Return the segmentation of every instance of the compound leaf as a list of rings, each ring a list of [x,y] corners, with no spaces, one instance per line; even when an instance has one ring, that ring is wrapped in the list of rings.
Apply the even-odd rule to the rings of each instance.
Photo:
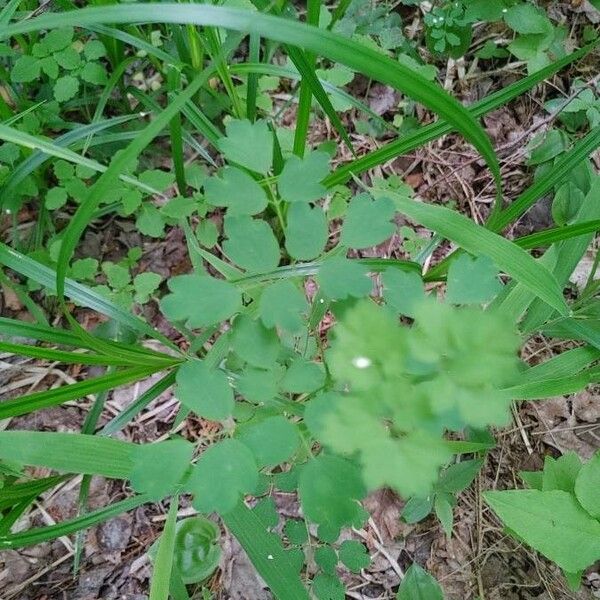
[[[176,395],[183,405],[201,417],[212,420],[222,420],[231,415],[234,407],[234,398],[233,391],[224,372],[218,369],[209,367],[205,361],[195,360],[190,360],[179,367],[176,377],[177,386]]]
[[[273,135],[265,121],[259,121],[252,123],[248,120],[230,120],[226,126],[226,136],[218,141],[219,148],[228,161],[232,162],[264,175],[268,173],[272,163],[273,153]]]
[[[238,440],[232,439],[227,439],[208,448],[200,457],[191,474],[187,486],[194,495],[193,505],[199,512],[208,513],[216,511],[222,514],[226,513],[234,509],[244,494],[252,492],[258,481],[258,469],[254,458],[250,450]]]
[[[165,296],[160,303],[162,312],[172,321],[185,321],[187,326],[191,328],[205,327],[216,324],[231,317],[241,309],[242,303],[241,293],[236,287],[225,281],[205,276],[189,274],[173,277],[168,282],[168,286],[172,293]]]

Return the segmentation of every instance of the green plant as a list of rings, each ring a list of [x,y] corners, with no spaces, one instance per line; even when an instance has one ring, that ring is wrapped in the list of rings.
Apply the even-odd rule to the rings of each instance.
[[[36,323],[0,318],[1,350],[39,359],[106,367],[104,373],[80,382],[1,402],[0,418],[7,419],[95,394],[97,398],[80,434],[1,430],[0,548],[17,548],[77,532],[149,501],[171,502],[165,528],[153,552],[152,600],[186,596],[185,585],[209,577],[218,562],[217,527],[204,519],[176,521],[180,495],[189,494],[199,514],[216,513],[242,546],[277,598],[344,598],[338,568],[359,571],[370,563],[367,548],[355,540],[338,541],[342,528],[360,527],[368,516],[360,503],[370,491],[387,485],[409,500],[403,516],[412,522],[434,510],[450,536],[455,495],[470,485],[495,439],[486,429],[509,422],[511,402],[574,392],[600,379],[595,289],[570,303],[562,290],[598,228],[600,180],[586,158],[600,143],[597,129],[574,141],[561,133],[536,148],[539,168],[533,185],[505,207],[497,158],[477,119],[594,49],[593,44],[553,64],[537,63],[528,77],[466,109],[416,67],[381,52],[402,47],[397,18],[382,10],[363,14],[364,2],[344,3],[326,19],[320,2],[309,2],[307,20],[320,28],[299,23],[290,4],[257,2],[244,8],[187,4],[119,4],[64,11],[13,21],[15,1],[0,13],[8,18],[0,36],[24,51],[19,59],[8,42],[12,73],[41,31],[64,32],[66,27],[88,28],[101,38],[114,72],[97,102],[83,108],[91,120],[48,142],[42,122],[20,128],[32,106],[25,106],[0,126],[4,208],[13,212],[43,189],[39,210],[49,224],[49,233],[40,226],[28,240],[13,234],[13,248],[0,244],[0,264],[55,299],[69,328],[51,328],[39,306],[32,310]],[[370,184],[343,185],[355,175],[439,137],[455,128],[483,155],[498,193],[485,227],[451,209],[418,201],[398,177],[374,178]],[[338,89],[353,71],[385,82],[443,118],[333,170],[327,145],[311,147],[308,134],[311,116],[327,115],[345,145],[352,142],[334,108],[349,98]],[[151,272],[136,273],[139,250],[116,262],[73,257],[85,229],[97,219],[113,214],[135,218],[136,229],[153,239],[180,227],[192,268],[165,281]],[[205,448],[176,436],[151,444],[127,443],[112,437],[171,386],[181,405],[174,429],[190,415],[221,423],[216,441]],[[556,220],[559,226],[513,242],[499,233],[548,192],[559,196],[565,174],[582,164],[586,175],[576,199]],[[39,494],[82,473],[79,517],[48,527],[12,533],[13,526]],[[398,214],[453,242],[460,249],[425,273],[422,268],[435,246],[401,229],[410,260],[351,257],[398,234]],[[518,348],[539,332],[584,341],[585,345],[532,368],[517,359]],[[274,123],[266,93],[275,82],[261,76],[300,79],[295,130]],[[127,499],[88,513],[85,508],[90,475],[126,480],[134,493]],[[158,382],[107,423],[100,421],[106,394],[113,388],[160,373]],[[100,118],[112,92],[118,88],[153,114],[147,122],[128,113],[124,132],[113,132],[114,120]],[[416,564],[403,579],[397,598],[443,597],[438,584]],[[147,94],[124,85],[130,59],[145,61],[139,72],[156,69],[164,79],[160,94]],[[130,310],[152,298],[158,300],[161,312],[184,342],[179,346]],[[298,491],[304,518],[281,521],[270,496],[274,490]],[[109,326],[91,333],[78,324],[69,302],[107,316]],[[153,167],[151,156],[168,142],[175,175]],[[249,34],[248,61],[240,66],[227,62],[243,36]],[[27,465],[40,465],[62,474],[38,480],[28,477]],[[294,64],[282,69],[271,62],[278,51]],[[442,38],[453,47],[452,28],[463,24],[456,19]],[[190,150],[203,158],[203,166],[183,159]],[[326,314],[336,325],[326,332],[319,328]],[[111,106],[122,112],[129,106],[118,96]],[[28,307],[36,305],[14,280]],[[538,261],[528,251],[545,249]],[[194,134],[214,151],[209,155]],[[330,61],[317,65],[316,53]],[[40,344],[19,343],[24,336]]]
[[[543,472],[522,472],[521,476],[530,489],[486,492],[484,497],[512,534],[554,561],[562,568],[569,583],[575,589],[579,588],[582,572],[597,560],[600,553],[600,503],[598,495],[600,480],[600,454],[596,454],[586,464],[574,453],[567,453],[557,459],[546,457]]]

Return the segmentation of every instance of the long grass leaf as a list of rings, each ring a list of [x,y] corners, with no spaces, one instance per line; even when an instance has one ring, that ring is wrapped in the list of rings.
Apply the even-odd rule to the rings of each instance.
[[[309,596],[301,581],[297,570],[288,557],[277,535],[269,532],[258,516],[241,502],[233,511],[221,516],[225,524],[241,545],[257,570],[269,587],[274,596],[279,600],[308,600]]]
[[[505,209],[494,218],[490,219],[486,226],[495,231],[499,231],[517,219],[523,214],[538,200],[560,182],[576,167],[600,146],[600,127],[595,127],[585,137],[581,139],[567,152],[561,156],[553,167],[540,177]]]
[[[14,192],[22,181],[37,168],[50,159],[51,156],[39,150],[35,150],[31,155],[21,162],[10,172],[1,189],[3,198],[2,203],[4,207],[14,211],[16,208],[13,204],[15,200],[14,197]],[[118,126],[139,118],[138,114],[115,117],[93,124],[80,126],[54,139],[53,142],[54,146],[65,147],[75,145],[77,141],[100,132],[109,128]]]
[[[45,360],[56,361],[66,364],[95,365],[106,365],[121,366],[140,365],[144,360],[144,355],[138,354],[130,359],[124,359],[118,356],[112,355],[105,355],[64,351],[22,344],[18,344],[0,341],[0,351],[12,353],[12,354]],[[170,365],[166,361],[165,365]]]
[[[37,150],[47,155],[62,159],[72,163],[92,169],[93,171],[102,173],[106,171],[107,167],[92,159],[86,158],[67,148],[56,145],[39,137],[28,134],[17,129],[12,128],[5,125],[0,125],[0,139],[9,142],[32,149]],[[140,189],[149,194],[154,194],[163,195],[160,191],[153,188],[141,182],[137,178],[127,175],[120,174],[119,177],[122,181]]]
[[[139,333],[157,339],[167,346],[179,352],[178,348],[166,337],[136,316],[125,310],[94,290],[71,279],[65,279],[65,295],[78,304],[96,311],[114,320],[123,326]],[[56,293],[56,272],[52,269],[15,250],[0,242],[0,263],[10,268],[16,272],[42,285],[51,291]]]
[[[175,383],[176,372],[174,369],[143,393],[105,425],[99,432],[100,435],[112,435],[122,429],[151,402]]]
[[[416,131],[401,138],[390,142],[375,150],[359,158],[338,167],[334,172],[324,179],[323,184],[330,188],[336,185],[344,183],[354,175],[358,175],[370,169],[416,149],[453,131],[452,124],[444,122],[437,122],[426,126],[419,127]],[[491,94],[467,108],[474,118],[478,118],[506,104],[570,64],[584,57],[600,44],[600,39],[562,58],[505,88]]]
[[[409,200],[399,194],[387,191],[387,195],[393,199],[399,211],[419,223],[451,240],[472,254],[489,256],[499,268],[524,286],[563,315],[568,314],[569,310],[557,281],[549,271],[526,252],[510,241],[476,224],[457,212],[443,207],[425,204],[417,201]]]
[[[145,367],[134,367],[122,371],[89,379],[84,381],[59,387],[54,389],[30,394],[0,403],[0,420],[25,414],[49,407],[56,406],[68,401],[77,400],[88,395],[112,389],[142,379],[155,373],[158,369]]]
[[[296,46],[324,56],[389,85],[397,89],[441,116],[478,149],[498,182],[500,178],[498,162],[489,139],[472,114],[439,87],[404,65],[376,51],[343,36],[289,20],[250,11],[216,6],[198,5],[138,3],[134,6],[126,5],[93,7],[57,14],[47,14],[21,23],[10,25],[0,32],[0,40],[18,34],[60,26],[73,25],[81,27],[106,23],[154,23],[158,22],[183,23],[221,27],[248,33],[254,33],[273,40]]]
[[[132,454],[136,446],[133,444],[108,438],[82,434],[28,431],[0,431],[0,459],[31,466],[40,466],[67,473],[96,474],[111,478],[128,479],[133,465]]]
[[[149,600],[169,600],[169,594],[171,575],[175,549],[176,530],[176,526],[178,502],[178,497],[176,496],[171,499],[171,503],[164,529],[160,537],[151,580],[150,589]]]
[[[83,530],[108,520],[128,511],[133,510],[150,500],[146,495],[138,495],[102,508],[71,520],[51,526],[32,529],[14,534],[7,534],[0,536],[0,549],[16,549],[35,545]]]

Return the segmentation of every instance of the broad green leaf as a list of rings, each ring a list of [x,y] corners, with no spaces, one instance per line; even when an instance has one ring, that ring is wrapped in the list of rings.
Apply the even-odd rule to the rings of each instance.
[[[303,520],[290,519],[286,521],[284,528],[284,532],[290,543],[297,545],[302,545],[308,540],[308,534],[306,522]]]
[[[80,73],[81,78],[85,81],[92,84],[99,85],[106,85],[108,79],[106,71],[103,66],[99,63],[93,62],[87,62],[84,66]]]
[[[407,216],[460,245],[468,252],[477,256],[483,255],[490,257],[499,268],[529,289],[532,292],[563,315],[567,315],[569,310],[557,281],[545,266],[535,261],[533,257],[510,241],[474,223],[469,219],[450,209],[409,200],[398,194],[388,191],[396,203],[396,208]]]
[[[235,163],[256,172],[266,175],[271,168],[273,153],[273,135],[266,122],[260,121],[253,123],[247,120],[230,120],[226,126],[226,136],[218,141],[218,146],[228,161]]]
[[[344,585],[337,576],[337,575],[329,573],[318,573],[313,581],[312,590],[317,599],[318,600],[344,600],[345,596]]]
[[[305,316],[309,307],[306,297],[300,289],[289,280],[280,280],[265,287],[259,301],[259,314],[264,325],[271,328],[276,326],[292,333],[300,332],[305,322]]]
[[[200,582],[208,578],[215,571],[218,566],[221,555],[221,548],[219,544],[220,532],[219,528],[214,522],[199,516],[185,518],[177,523],[175,546],[174,563],[184,584],[192,584]]]
[[[68,46],[73,41],[74,31],[73,27],[69,26],[61,27],[60,24],[58,28],[54,28],[44,37],[43,43],[48,52],[56,52]]]
[[[304,514],[311,520],[331,533],[333,538],[337,538],[340,528],[354,524],[361,514],[358,503],[366,494],[366,489],[360,476],[360,472],[354,464],[344,459],[333,456],[321,455],[309,461],[303,468],[300,475],[298,489]]]
[[[411,271],[405,271],[398,269],[387,268],[382,274],[383,294],[387,305],[394,309],[397,313],[411,317],[414,317],[416,308],[425,300],[425,291],[423,281],[419,274]]]
[[[326,545],[318,547],[315,551],[314,558],[317,565],[326,573],[331,575],[335,574],[335,569],[338,562],[337,552],[330,546]]]
[[[130,477],[133,465],[133,455],[136,445],[99,436],[66,433],[17,431],[1,431],[0,436],[0,458],[6,461],[13,461],[23,465],[42,466],[55,470],[65,472],[104,475],[102,476],[125,479]]]
[[[284,392],[296,394],[313,392],[322,387],[325,382],[325,373],[322,366],[314,362],[301,358],[295,358],[288,368],[281,382],[281,388]]]
[[[563,491],[510,490],[506,491],[484,492],[484,498],[509,529],[525,542],[567,571],[574,572],[584,569],[600,558],[600,522],[594,519],[578,504],[573,495]]]
[[[452,495],[442,492],[437,494],[436,494],[434,502],[434,511],[436,516],[440,522],[445,533],[448,538],[452,536],[453,522],[453,505],[451,501],[453,499]]]
[[[204,327],[217,324],[231,317],[241,309],[242,305],[241,293],[236,287],[225,281],[206,276],[192,275],[182,275],[171,278],[167,283],[171,293],[162,298],[160,304],[162,312],[172,321],[185,321],[188,327],[193,328]]]
[[[425,497],[418,497],[414,496],[407,501],[402,510],[401,516],[403,520],[410,524],[419,522],[428,516],[433,509],[434,494],[431,494]]]
[[[329,156],[325,152],[314,151],[301,158],[294,156],[288,158],[278,179],[278,188],[281,198],[288,202],[312,202],[322,197],[327,189],[320,183],[329,172]]]
[[[542,491],[561,490],[570,493],[574,493],[575,482],[578,474],[582,466],[579,456],[574,452],[568,452],[557,459],[547,456],[545,457],[543,473],[542,487]]]
[[[575,485],[575,493],[579,502],[590,515],[596,519],[600,519],[600,453],[596,453],[589,461],[582,466],[577,477]]]
[[[483,464],[482,459],[474,459],[470,460],[466,460],[453,464],[443,471],[435,487],[445,492],[456,493],[463,491],[470,486]]]
[[[175,492],[177,487],[182,481],[190,465],[194,447],[190,442],[180,438],[167,441],[136,446],[132,454],[133,466],[130,477],[131,485],[135,491],[146,494],[151,497],[160,500],[164,497]]]
[[[234,321],[233,328],[232,346],[237,355],[253,366],[267,368],[274,366],[280,350],[280,342],[276,332],[272,329],[268,329],[258,320],[254,319],[247,315],[241,315]]]
[[[509,27],[518,33],[527,34],[541,34],[546,33],[550,24],[548,19],[543,11],[531,4],[518,4],[509,8],[503,15],[506,23]]]
[[[158,288],[162,280],[162,276],[157,273],[151,272],[144,272],[136,275],[133,280],[133,284],[135,292],[134,298],[136,302],[142,304],[148,302],[153,294]],[[76,260],[73,264],[73,268],[75,269],[77,262]]]
[[[273,416],[260,421],[252,422],[240,428],[236,438],[251,450],[259,467],[275,466],[289,459],[298,447],[300,440],[297,428],[289,420],[282,416]]]
[[[327,242],[328,234],[328,225],[326,216],[321,207],[317,206],[313,208],[307,203],[295,203],[290,206],[287,215],[287,226],[285,230],[285,247],[290,256],[297,260],[308,260],[313,259],[322,253]]]
[[[18,58],[13,67],[11,74],[12,81],[16,83],[24,83],[33,81],[39,77],[42,64],[38,58],[25,54]]]
[[[266,403],[273,399],[277,394],[279,380],[282,375],[281,371],[277,369],[259,369],[250,367],[246,367],[240,376],[236,383],[236,391],[249,401],[255,403]]]
[[[501,291],[502,285],[498,278],[498,270],[491,259],[484,255],[475,258],[463,253],[452,261],[449,268],[447,279],[446,301],[455,304],[481,304],[489,302]]]
[[[253,491],[258,481],[258,468],[251,452],[245,445],[234,439],[226,439],[211,446],[202,453],[193,469],[186,486],[194,495],[193,506],[199,511],[205,513],[217,512],[224,514],[234,509],[239,502],[243,495]]]
[[[355,540],[346,540],[342,542],[338,553],[340,561],[352,572],[357,573],[362,569],[368,567],[371,561],[370,557],[365,546],[361,543]]]
[[[242,170],[235,167],[226,167],[216,176],[205,179],[204,186],[206,201],[213,206],[228,207],[228,215],[253,215],[261,212],[266,208],[268,201],[265,191],[252,177]]]
[[[279,245],[271,228],[267,222],[259,219],[253,219],[249,216],[229,216],[225,217],[224,232],[228,239],[223,244],[223,249],[226,255],[236,264],[249,272],[263,272],[273,270],[278,266],[280,259]]]
[[[211,420],[223,420],[230,416],[234,407],[234,395],[226,374],[222,371],[208,365],[206,361],[190,360],[179,367],[176,378],[177,385],[176,390],[176,396],[184,406],[203,418]]]
[[[444,594],[438,582],[428,573],[416,563],[413,563],[406,572],[396,596],[396,600],[444,600]]]
[[[79,89],[79,83],[78,79],[70,75],[64,75],[56,80],[54,87],[54,97],[57,101],[62,102],[69,100],[75,96]]]
[[[368,275],[370,270],[358,262],[341,257],[332,257],[325,260],[322,264],[316,278],[323,294],[333,300],[341,300],[350,296],[359,298],[367,296],[371,293],[373,285],[371,280]]]
[[[341,234],[340,243],[345,246],[352,248],[365,248],[379,244],[389,238],[397,228],[391,221],[396,211],[392,200],[384,196],[374,199],[367,193],[361,193],[351,200],[347,210]]]

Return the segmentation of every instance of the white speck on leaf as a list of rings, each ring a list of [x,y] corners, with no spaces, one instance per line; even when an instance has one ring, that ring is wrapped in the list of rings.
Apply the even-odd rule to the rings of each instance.
[[[272,560],[274,559],[273,555],[269,554],[267,557],[268,560]]]
[[[352,361],[353,366],[354,366],[359,369],[364,369],[369,367],[372,363],[371,359],[367,357],[361,356],[357,356],[359,357],[355,357]]]

